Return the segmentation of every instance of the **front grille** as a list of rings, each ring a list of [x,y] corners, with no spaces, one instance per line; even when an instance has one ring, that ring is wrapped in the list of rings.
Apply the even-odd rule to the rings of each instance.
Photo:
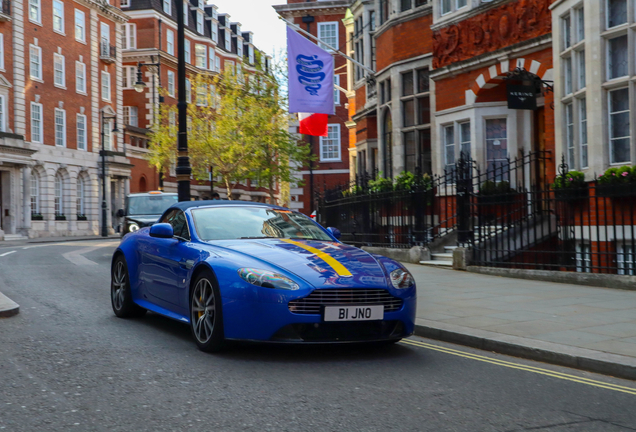
[[[313,291],[309,296],[299,299],[290,301],[288,305],[290,312],[298,314],[321,314],[321,306],[354,304],[352,305],[384,305],[384,312],[393,312],[398,310],[402,307],[403,301],[393,296],[387,291],[383,289],[324,289]]]

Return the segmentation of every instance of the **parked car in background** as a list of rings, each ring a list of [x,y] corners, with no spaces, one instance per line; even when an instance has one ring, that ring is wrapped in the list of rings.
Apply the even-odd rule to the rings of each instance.
[[[125,202],[125,208],[118,210],[117,216],[123,219],[120,231],[122,236],[128,233],[136,231],[143,227],[150,226],[154,224],[168,207],[178,202],[178,194],[174,193],[166,193],[159,191],[150,191],[152,192],[131,194],[126,197]]]

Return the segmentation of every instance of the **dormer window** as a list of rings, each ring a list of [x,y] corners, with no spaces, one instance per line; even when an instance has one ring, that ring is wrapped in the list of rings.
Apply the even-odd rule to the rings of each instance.
[[[231,29],[227,28],[225,30],[225,48],[227,51],[231,51],[231,35],[230,30]]]
[[[205,33],[204,32],[204,25],[203,27],[204,20],[203,13],[199,11],[197,13],[197,32],[201,34]]]
[[[188,25],[189,7],[188,1],[185,1],[183,5],[184,23],[185,27],[186,26]]]

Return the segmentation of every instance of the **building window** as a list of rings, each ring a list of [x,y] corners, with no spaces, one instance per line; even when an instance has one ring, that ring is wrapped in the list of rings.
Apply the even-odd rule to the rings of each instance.
[[[486,119],[486,158],[489,172],[488,179],[498,181],[508,180],[508,171],[504,172],[502,168],[506,161],[508,156],[507,147],[507,118],[499,119]]]
[[[213,21],[211,28],[212,26],[212,32],[211,37],[212,35],[212,40],[216,43],[218,43],[218,23],[214,22]]]
[[[171,0],[163,0],[163,10],[165,14],[171,15]]]
[[[578,63],[577,65],[578,69],[578,91],[586,87],[586,71],[585,66],[586,62],[585,61],[586,57],[585,54],[585,50],[582,50],[577,53]]]
[[[207,106],[207,86],[204,84],[198,84],[196,90],[196,105],[199,106]]]
[[[445,169],[449,171],[449,172],[453,170],[455,165],[455,142],[454,125],[449,125],[447,126],[443,126],[444,153],[445,155]]]
[[[175,74],[172,70],[167,72],[168,82],[167,87],[168,95],[172,97],[175,97]]]
[[[575,159],[574,126],[573,105],[574,104],[570,103],[565,106],[566,139],[567,149],[567,161],[570,168],[575,168]]]
[[[568,13],[568,14],[561,19],[563,31],[563,50],[567,49],[567,48],[571,47],[572,43],[572,40],[571,35],[572,37],[571,28],[571,22],[569,12]]]
[[[417,157],[416,146],[415,131],[403,133],[404,150],[405,158],[405,170],[412,173],[416,173]]]
[[[29,0],[29,20],[36,23],[41,24],[41,4],[40,0]]]
[[[134,66],[123,66],[122,81],[122,89],[132,89],[136,81],[137,77],[136,78],[137,68]]]
[[[65,87],[65,62],[64,56],[58,54],[54,54],[54,85],[60,87]]]
[[[467,6],[467,0],[440,0],[440,6],[441,16],[455,11]],[[426,4],[428,2],[425,0],[416,0],[416,7]]]
[[[191,64],[191,43],[189,40],[185,40],[184,42],[184,46],[185,60],[188,64]]]
[[[76,92],[86,94],[86,65],[80,62],[76,62]]]
[[[102,99],[106,101],[110,101],[111,95],[111,90],[110,73],[105,71],[101,71],[101,82],[102,80],[101,93]]]
[[[132,0],[120,0],[120,7],[130,7],[130,1]]]
[[[582,243],[576,243],[576,271],[580,272],[591,273],[591,249],[590,244]]]
[[[83,42],[87,41],[85,40],[85,16],[84,12],[76,9],[75,12],[75,36],[76,40]]]
[[[76,201],[76,211],[77,215],[85,215],[85,182],[82,176],[78,176],[77,180]]]
[[[0,131],[5,133],[6,129],[6,114],[7,116],[6,105],[5,97],[4,95],[0,95]]]
[[[4,70],[5,66],[4,61],[4,36],[1,32],[0,35],[0,70]]]
[[[66,147],[66,120],[65,111],[61,109],[55,108],[55,145],[59,147]]]
[[[42,80],[42,51],[41,47],[30,45],[30,77],[33,79]]]
[[[216,72],[220,72],[221,68],[220,57],[216,56],[215,59],[215,70]]]
[[[216,55],[214,49],[211,47],[209,47],[208,50],[208,59],[209,65],[208,69],[212,71],[214,70],[214,64]]]
[[[575,12],[577,25],[576,28],[577,42],[582,42],[585,38],[585,23],[584,16],[585,16],[583,7],[581,7],[575,10]]]
[[[241,59],[243,56],[243,41],[239,38],[238,37],[236,38],[237,44],[237,54]]]
[[[53,30],[60,33],[64,33],[64,5],[62,1],[58,0],[53,0]]]
[[[77,150],[87,150],[87,143],[86,122],[86,115],[81,114],[77,114]]]
[[[588,168],[588,141],[587,122],[587,118],[586,99],[584,98],[579,101],[579,119],[580,129],[579,133],[580,141],[581,168]]]
[[[31,106],[31,141],[35,143],[42,143],[42,105],[38,103],[33,103],[32,101]]]
[[[183,2],[183,9],[184,25],[187,26],[189,25],[189,4],[188,6],[189,0],[187,0]]]
[[[609,124],[610,144],[610,164],[627,163],[630,161],[630,124],[629,95],[628,88],[624,88],[615,90],[609,92]]]
[[[327,47],[327,44],[334,49],[338,49],[338,22],[325,22],[323,23],[318,23],[318,39],[325,43],[319,43],[320,47],[326,50],[332,49]]]
[[[32,171],[31,175],[30,188],[30,192],[31,214],[40,214],[40,208],[39,206],[40,202],[40,198],[39,189],[40,191],[39,182],[39,178],[36,172]]]
[[[122,49],[136,49],[136,24],[131,23],[123,24],[122,43]]]
[[[237,72],[235,70],[235,65],[234,61],[229,60],[225,60],[224,65],[224,70],[227,71],[232,71],[233,73]]]
[[[123,106],[123,120],[125,125],[129,125],[131,126],[138,127],[138,108],[135,106]]]
[[[204,20],[203,13],[199,12],[197,12],[197,32],[201,34],[205,33],[204,32]]]
[[[400,11],[403,12],[411,9],[412,7],[412,0],[400,0]]]
[[[109,119],[103,123],[102,128],[104,135],[104,145],[105,149],[110,151],[114,149],[114,134],[112,133],[113,127],[113,121]]]
[[[64,215],[64,199],[63,180],[59,172],[55,177],[54,186],[54,211],[56,216],[60,216]]]
[[[464,158],[469,159],[471,156],[471,135],[470,122],[459,123],[460,139],[460,152],[464,154]]]
[[[202,69],[206,69],[207,65],[207,59],[206,55],[207,53],[207,49],[205,45],[197,44],[195,44],[195,58],[196,66]]]
[[[384,116],[383,123],[383,149],[385,177],[393,179],[393,161],[392,157],[393,153],[392,142],[393,131],[392,118],[390,109],[386,109]]]
[[[564,95],[568,95],[572,93],[572,61],[571,57],[563,58],[564,74]]]
[[[167,30],[167,41],[166,50],[168,54],[173,55],[174,55],[174,32],[170,30]]]
[[[608,79],[612,79],[622,77],[628,74],[628,35],[624,35],[608,40]]]
[[[607,27],[610,28],[618,26],[623,24],[627,22],[628,13],[627,12],[627,0],[607,0]]]
[[[327,137],[320,137],[320,161],[323,162],[341,161],[340,148],[340,124],[330,124],[328,127],[328,133]]]
[[[340,91],[339,89],[334,87],[334,101],[335,105],[339,105],[340,103]],[[340,86],[340,77],[338,74],[334,74],[334,86]]]
[[[191,95],[192,95],[191,85],[191,81],[190,80],[186,78],[186,101],[187,103],[191,103],[192,101]]]

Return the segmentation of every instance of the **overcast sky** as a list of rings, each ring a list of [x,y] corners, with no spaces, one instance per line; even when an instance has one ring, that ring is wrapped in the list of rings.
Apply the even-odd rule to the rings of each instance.
[[[280,20],[271,5],[285,4],[287,0],[208,0],[208,3],[215,4],[218,8],[218,13],[229,13],[231,17],[231,22],[240,22],[242,25],[242,31],[253,31],[255,46],[260,49],[271,55],[278,54],[286,50],[286,43],[285,26],[284,22]]]

